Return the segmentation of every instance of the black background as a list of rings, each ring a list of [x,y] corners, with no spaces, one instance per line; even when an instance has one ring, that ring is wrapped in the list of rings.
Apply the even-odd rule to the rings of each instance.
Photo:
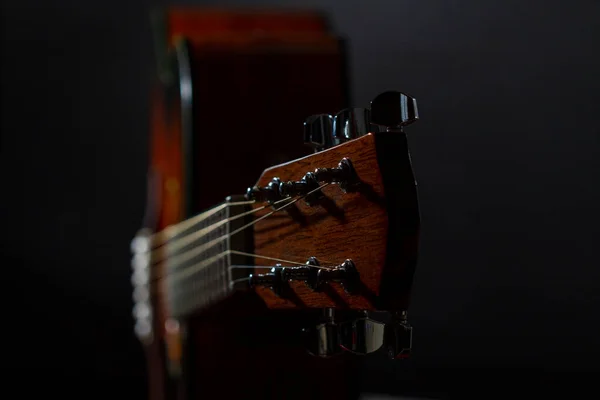
[[[600,64],[599,60],[600,2],[592,0],[554,1],[341,1],[219,1],[219,5],[257,5],[316,6],[332,15],[334,29],[350,38],[353,104],[361,107],[382,90],[401,89],[418,98],[422,120],[408,129],[415,171],[419,182],[423,224],[421,259],[415,283],[411,320],[416,327],[414,367],[440,375],[464,366],[462,384],[470,386],[475,369],[502,367],[514,371],[524,368],[560,371],[596,367],[600,346],[597,331],[600,301],[600,264],[597,250],[600,195]],[[102,376],[114,382],[125,376],[130,387],[144,389],[141,349],[131,333],[129,267],[129,242],[140,225],[145,201],[149,89],[154,66],[148,7],[168,2],[133,1],[15,0],[2,3],[1,223],[3,320],[5,367]],[[387,390],[400,369],[374,360],[365,378],[374,389]]]

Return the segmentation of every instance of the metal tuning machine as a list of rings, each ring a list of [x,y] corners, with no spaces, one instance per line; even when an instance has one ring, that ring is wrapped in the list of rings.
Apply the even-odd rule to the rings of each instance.
[[[275,177],[267,186],[261,187],[256,186],[248,188],[246,192],[245,198],[249,200],[253,200],[272,204],[284,198],[281,194],[279,189],[281,182],[280,178]]]
[[[394,314],[389,318],[382,317],[387,321],[378,320],[367,311],[359,311],[358,315],[354,312],[346,312],[342,322],[334,322],[332,310],[324,309],[331,317],[325,326],[321,320],[316,329],[305,331],[314,333],[310,339],[314,347],[308,349],[313,355],[315,343],[322,347],[326,345],[322,341],[326,341],[330,354],[333,341],[334,329],[337,335],[334,342],[343,350],[361,356],[365,356],[384,351],[390,359],[403,359],[409,357],[412,349],[412,327],[407,323],[406,312]],[[318,332],[324,335],[321,342],[314,335]]]
[[[412,349],[412,326],[408,323],[406,310],[405,311],[392,315],[390,323],[386,324],[385,331],[385,343],[388,355],[392,359],[402,359],[407,358],[410,356]]]
[[[310,146],[317,152],[336,146],[350,140],[364,136],[368,134],[391,130],[400,130],[404,126],[411,124],[419,119],[416,99],[402,92],[396,91],[386,91],[375,97],[370,104],[370,108],[348,108],[341,110],[334,115],[326,114],[317,114],[307,117],[304,123],[304,143]]]
[[[416,99],[404,93],[397,91],[388,91],[380,94],[372,100],[371,104],[370,123],[377,126],[384,131],[402,131],[403,127],[415,122],[419,119],[417,104]]]
[[[355,265],[351,260],[347,260],[339,266],[331,268],[320,267],[318,260],[313,256],[307,261],[306,266],[288,267],[284,267],[279,264],[271,268],[268,273],[260,274],[250,274],[248,278],[248,285],[250,288],[259,287],[268,287],[278,296],[284,298],[289,287],[288,285],[290,281],[302,281],[310,288],[315,291],[319,291],[325,284],[333,282],[340,283],[349,294],[357,293],[360,282],[360,277]]]
[[[304,123],[304,143],[313,148],[315,152],[318,152],[329,148],[333,146],[333,136],[332,132],[333,126],[333,117],[328,114],[317,114],[307,117]]]
[[[340,111],[333,117],[333,141],[334,145],[338,145],[350,140],[364,136],[370,133],[378,132],[379,128],[377,126],[373,126],[371,120],[371,111],[366,108],[348,108]]]
[[[303,332],[305,346],[309,354],[318,357],[326,358],[342,354],[344,350],[340,345],[340,335],[339,326],[335,320],[334,308],[324,308],[322,316],[315,326],[311,328],[304,329]]]
[[[322,357],[329,357],[345,352],[360,356],[365,356],[383,352],[391,359],[404,359],[410,356],[412,345],[412,328],[406,320],[406,312],[399,313],[392,315],[390,319],[384,317],[389,313],[383,313],[382,319],[386,319],[386,323],[374,317],[367,311],[349,311],[336,315],[332,308],[325,308],[321,317],[313,327],[303,330],[306,348],[311,355]]]
[[[371,124],[371,111],[366,108],[347,108],[337,112],[334,116],[327,114],[318,114],[310,116],[304,121],[304,143],[312,147],[317,152],[336,146],[350,140],[355,139],[373,132],[377,132],[381,129],[377,126]]]
[[[359,355],[365,355],[377,352],[384,345],[385,331],[385,324],[370,318],[368,312],[364,311],[360,317],[344,322],[340,324],[340,344],[344,350]]]
[[[345,192],[351,191],[359,185],[360,181],[351,161],[349,158],[343,158],[336,168],[318,168],[313,172],[306,173],[302,179],[298,181],[282,181],[277,177],[273,178],[269,184],[263,187],[256,187],[248,188],[246,198],[250,200],[263,201],[271,204],[284,199],[299,196],[309,195],[305,200],[309,205],[318,202],[322,195],[318,189],[321,184],[325,183],[336,184]]]
[[[417,120],[418,116],[415,99],[403,93],[390,91],[382,93],[371,102],[371,109],[365,108],[347,108],[338,112],[333,116],[329,114],[316,114],[308,117],[304,122],[304,143],[312,147],[316,153],[357,138],[373,133],[389,130],[396,130]],[[277,176],[265,187],[252,187],[247,190],[246,199],[274,203],[285,198],[305,195],[318,189],[320,183],[336,183],[345,191],[349,191],[360,183],[357,175],[349,159],[345,158],[340,161],[337,168],[319,168],[312,172],[307,172],[303,178],[298,181],[282,182]],[[305,200],[309,205],[315,203],[323,196],[318,190]]]

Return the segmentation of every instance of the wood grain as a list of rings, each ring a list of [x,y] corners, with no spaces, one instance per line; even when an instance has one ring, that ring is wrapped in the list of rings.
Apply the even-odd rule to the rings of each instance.
[[[226,196],[243,193],[266,167],[306,155],[309,150],[302,146],[302,121],[309,114],[336,111],[348,105],[344,47],[329,34],[326,18],[315,12],[238,12],[234,10],[212,11],[204,9],[175,7],[164,10],[162,32],[164,42],[158,54],[166,56],[162,63],[169,66],[173,48],[183,38],[188,38],[193,91],[193,145],[182,151],[182,130],[178,99],[172,99],[159,92],[154,109],[151,169],[160,172],[160,192],[152,194],[159,205],[155,230],[159,230],[188,216],[181,205],[191,201],[194,214],[223,201]],[[325,360],[308,356],[297,333],[315,321],[315,316],[308,312],[270,311],[254,292],[238,296],[181,322],[185,329],[182,379],[169,376],[165,367],[168,363],[164,347],[164,315],[157,320],[158,339],[147,348],[149,369],[150,397],[155,400],[204,398],[237,399],[241,398],[348,399],[358,398],[358,360],[345,357]],[[182,166],[192,161],[192,173],[187,173]],[[162,310],[160,298],[153,304]],[[172,90],[162,85],[161,91]]]
[[[150,207],[145,211],[150,217],[150,221],[146,221],[146,226],[152,226],[157,231],[180,221],[183,215],[183,195],[182,191],[183,173],[181,158],[181,133],[180,118],[175,117],[179,114],[179,102],[169,103],[165,91],[157,84],[151,98],[151,141],[149,178],[153,181],[149,186],[156,185],[156,189],[149,194],[149,203],[155,207]],[[148,364],[148,387],[150,400],[162,400],[173,397],[176,389],[165,372],[165,350],[164,343],[165,335],[164,328],[167,317],[166,300],[161,294],[152,294],[152,305],[155,313],[154,320],[154,327],[156,340],[144,347]],[[150,289],[155,293],[164,293],[166,288],[161,286]],[[164,274],[165,270],[159,270],[157,274]]]
[[[300,223],[289,213],[281,211],[276,219],[267,218],[255,225],[255,252],[260,255],[298,262],[306,262],[311,255],[320,260],[322,265],[338,265],[348,258],[353,260],[367,289],[378,296],[378,285],[385,260],[386,241],[388,224],[386,209],[372,199],[368,199],[360,193],[345,193],[336,185],[329,185],[322,190],[324,195],[331,199],[337,208],[343,211],[343,217],[335,216],[322,206],[309,206],[303,201],[296,203],[299,211],[305,218],[305,224]],[[377,196],[381,197],[385,194],[378,166],[374,135],[368,135],[335,148],[289,163],[266,170],[258,181],[257,186],[266,186],[274,176],[284,180],[300,180],[306,173],[319,168],[335,168],[344,156],[351,160],[361,181],[370,187]],[[311,290],[302,282],[292,282],[291,287],[302,304],[278,297],[268,288],[258,288],[258,293],[271,308],[318,307],[345,307],[372,310],[375,306],[370,298],[363,295],[349,296],[339,284],[331,284],[332,292],[317,293]]]
[[[351,160],[362,184],[362,189],[355,193],[345,193],[336,185],[329,185],[322,190],[331,205],[327,208],[321,205],[311,206],[302,201],[297,203],[297,210],[304,218],[297,218],[292,213],[282,212],[275,218],[267,218],[255,224],[255,252],[259,255],[297,262],[306,262],[310,256],[318,257],[322,265],[339,265],[346,259],[352,259],[360,273],[362,288],[359,294],[349,296],[340,284],[334,282],[323,292],[315,292],[302,282],[290,282],[293,295],[288,298],[277,297],[269,288],[256,288],[257,292],[270,308],[277,309],[294,308],[317,308],[326,307],[373,310],[390,307],[402,308],[407,297],[405,292],[410,290],[412,275],[401,276],[393,272],[407,269],[406,263],[398,257],[398,249],[402,249],[404,256],[416,259],[416,249],[412,238],[417,234],[411,224],[408,236],[395,235],[390,243],[390,231],[396,232],[399,228],[394,224],[405,224],[406,218],[397,218],[398,210],[389,210],[402,203],[397,194],[399,188],[415,186],[411,172],[408,176],[393,178],[388,186],[384,185],[384,178],[401,170],[402,165],[410,164],[409,157],[403,146],[399,146],[394,159],[382,160],[379,141],[394,141],[385,144],[402,143],[388,134],[371,134],[336,147],[286,164],[267,169],[258,181],[257,186],[266,186],[275,176],[285,181],[301,179],[305,174],[318,168],[334,168],[345,156]],[[382,302],[381,290],[391,283],[396,283],[398,288],[404,288],[396,293],[386,293],[387,302]],[[416,203],[416,191],[405,190],[399,195],[408,197],[409,204]],[[405,215],[417,214],[416,222],[418,226],[418,211],[410,207],[403,207]],[[383,282],[384,271],[390,280],[404,279],[409,282]],[[386,167],[386,171],[381,170],[382,161]],[[267,211],[257,213],[257,216],[265,215]]]

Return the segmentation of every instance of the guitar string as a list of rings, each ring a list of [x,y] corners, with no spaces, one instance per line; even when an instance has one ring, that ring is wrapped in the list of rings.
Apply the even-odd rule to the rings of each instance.
[[[256,203],[252,200],[250,201],[235,202],[229,203],[224,203],[178,223],[169,226],[159,232],[153,234],[148,238],[151,246],[156,247],[160,246],[171,240],[179,234],[194,227],[203,222],[226,207],[246,205]],[[266,206],[260,208],[264,209]]]
[[[148,235],[140,235],[135,237],[131,244],[131,251],[134,253],[144,253],[149,251],[153,248],[161,246],[174,238],[181,233],[193,228],[197,225],[200,224],[221,210],[225,207],[252,204],[256,202],[253,200],[249,201],[228,203],[224,203],[178,223],[168,226],[162,230]],[[265,206],[254,210],[259,211],[267,206]]]
[[[151,247],[159,247],[173,240],[181,233],[193,228],[205,221],[213,215],[227,207],[255,204],[256,200],[251,200],[249,201],[224,203],[202,213],[173,225],[171,225],[162,230],[151,235],[147,238],[139,238],[147,240]],[[246,213],[232,217],[229,222],[242,217],[282,203],[292,199],[289,197],[277,201],[271,204],[262,206],[254,209]],[[148,249],[146,247],[142,250],[137,251],[144,251]],[[178,238],[178,240],[186,237]]]
[[[232,254],[267,260],[298,266],[303,266],[320,269],[332,269],[336,267],[326,265],[322,266],[310,265],[305,263],[265,256],[233,250],[226,250],[210,258],[194,264],[182,270],[160,275],[154,275],[151,280],[151,282],[156,282],[162,280],[167,280],[171,283],[173,283],[184,278],[187,278],[207,268],[217,260]],[[263,269],[272,268],[273,266],[236,265],[227,267],[230,269]]]
[[[199,246],[176,255],[171,259],[168,260],[169,264],[167,269],[172,270],[176,269],[184,263],[199,255],[218,244],[230,238],[234,235],[251,227],[262,220],[267,218],[275,213],[283,210],[308,196],[313,193],[329,185],[329,183],[325,183],[304,195],[294,199],[282,206],[275,209],[228,234],[219,237]],[[154,271],[160,266],[164,259],[158,261],[152,260],[151,256],[152,263],[151,267]],[[167,274],[174,273],[168,270]]]
[[[272,205],[265,205],[217,222],[210,225],[199,230],[177,239],[164,242],[167,246],[167,250],[166,253],[163,247],[157,247],[151,250],[151,257],[155,263],[163,260],[164,258],[172,255],[183,247],[192,244],[196,241],[201,239],[218,228],[228,223],[263,210],[271,206]],[[217,211],[220,211],[227,206],[243,204],[249,204],[245,202],[241,202],[239,203],[231,203],[216,207]],[[193,225],[197,225],[217,213],[213,212],[203,219],[198,221]],[[275,205],[280,204],[283,202],[292,200],[290,198],[286,198],[272,204]]]
[[[199,253],[200,255],[203,249],[209,248],[234,235],[252,226],[261,220],[267,218],[275,213],[284,209],[324,187],[329,185],[329,183],[325,183],[312,191],[301,197],[296,198],[283,206],[276,209],[249,223],[229,234],[216,239],[200,247],[201,251]],[[191,266],[183,270],[179,271],[174,279],[190,276],[208,267],[218,259],[218,255],[210,259]],[[285,260],[269,257],[256,255],[248,253],[234,251],[241,255],[251,256],[257,258],[270,259],[281,262],[298,265],[307,265],[289,260]],[[160,293],[165,289],[161,285],[151,284],[156,282],[154,282],[150,282],[150,292],[154,294],[166,295],[168,293]],[[311,267],[324,269],[328,269],[331,267],[319,266],[312,266]],[[231,279],[227,279],[229,287],[232,283]],[[249,266],[247,268],[260,268],[262,267]],[[217,280],[222,279],[223,271],[218,275],[222,275]],[[243,266],[235,266],[239,268],[243,268]],[[166,280],[164,276],[163,278],[158,280]],[[153,265],[154,269],[158,265]],[[241,279],[247,279],[247,277]],[[167,277],[169,276],[167,272]]]
[[[243,252],[235,250],[227,250],[214,257],[215,260],[226,255],[232,254],[250,257],[257,259],[261,259],[283,263],[291,265],[301,266],[319,269],[334,269],[336,266],[319,266],[288,260],[272,257]],[[223,275],[229,270],[238,269],[270,269],[274,266],[241,265],[230,265],[226,269],[222,269],[217,275],[212,277],[213,280],[202,282],[206,284],[224,279]],[[151,290],[154,295],[160,293],[159,285],[157,285],[158,281],[166,281],[172,277],[169,276],[165,277],[154,277],[150,280]],[[249,275],[233,280],[229,280],[228,284],[229,286],[248,281]],[[191,267],[196,267],[196,270],[186,275],[193,275],[203,269],[202,262]],[[179,296],[190,289],[190,287],[178,289],[174,295]],[[210,260],[211,264],[214,260]],[[182,278],[189,277],[190,276],[185,276]]]
[[[330,266],[320,266],[312,265],[300,262],[296,262],[277,258],[273,257],[264,256],[243,252],[235,250],[229,250],[233,254],[256,258],[288,264],[300,266],[307,266],[317,268],[326,269],[330,269],[335,268]],[[244,268],[271,268],[273,267],[246,266],[242,266],[240,265],[235,267]],[[332,264],[334,263],[326,262],[328,264]],[[232,268],[232,266],[229,267]]]
[[[281,211],[290,206],[314,192],[329,184],[326,183],[303,196],[299,197],[272,211],[260,217],[228,234],[219,237],[202,245],[179,254],[169,260],[169,270],[177,269],[180,265],[201,254],[205,251],[241,232],[268,217],[279,211]],[[156,267],[155,263],[152,267]]]
[[[272,257],[265,256],[233,250],[229,250],[222,253],[221,255],[232,254],[261,259],[278,262],[291,265],[304,266],[320,269],[332,269],[336,267],[332,266],[317,266],[299,262]],[[158,283],[161,281],[167,281],[168,277],[160,277],[154,276],[149,282],[153,294],[158,294],[160,291]],[[229,265],[227,270],[238,269],[270,269],[274,267],[272,266],[239,265]],[[236,284],[247,280],[249,276],[240,278],[235,281],[230,281],[229,283]],[[220,273],[221,276],[227,271],[223,269]],[[187,289],[181,289],[177,292],[185,291]],[[325,263],[333,265],[335,263],[327,262]]]
[[[156,277],[149,281],[150,291],[153,295],[169,293],[158,285],[159,281],[168,281],[164,282],[171,285],[174,283],[172,279],[177,280],[190,277],[208,267],[217,260],[227,255],[232,254],[250,257],[257,259],[263,259],[292,265],[301,266],[319,269],[332,269],[336,266],[320,266],[312,265],[300,262],[265,256],[234,250],[227,250],[209,259],[194,265],[178,276]],[[228,270],[237,269],[270,269],[274,266],[238,265],[229,265],[227,269],[221,268],[219,272],[209,277],[209,280],[202,280],[202,285],[206,285],[213,284],[222,280],[226,280],[230,291],[233,286],[243,282],[247,282],[250,275],[233,280],[224,276]],[[183,295],[189,298],[190,294],[184,294],[195,287],[191,284],[186,287],[180,287],[169,295],[179,297]],[[202,291],[211,291],[210,287]]]

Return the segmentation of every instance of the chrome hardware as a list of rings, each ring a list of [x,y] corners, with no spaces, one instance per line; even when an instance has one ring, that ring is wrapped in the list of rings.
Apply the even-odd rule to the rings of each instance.
[[[318,114],[310,116],[304,121],[304,142],[318,152],[371,133],[394,130],[400,130],[404,126],[411,124],[419,119],[416,99],[404,93],[396,91],[388,91],[380,94],[371,101],[370,108],[345,108],[334,115],[324,114]]]
[[[371,125],[371,113],[369,109],[361,108],[348,108],[338,112],[333,118],[333,144],[338,145],[349,140],[355,139],[373,132],[378,132],[379,128]]]
[[[272,204],[280,200],[291,197],[309,195],[304,199],[309,205],[317,203],[323,196],[321,191],[317,190],[322,183],[338,184],[343,191],[351,191],[359,185],[360,181],[351,161],[349,158],[343,158],[336,168],[318,168],[313,172],[308,172],[300,181],[291,181],[283,182],[277,177],[273,178],[267,186],[263,187],[253,187],[247,189],[246,199],[267,202]]]
[[[323,310],[323,315],[314,328],[303,330],[306,345],[310,354],[322,357],[327,357],[346,351],[355,355],[364,356],[380,352],[386,353],[390,359],[401,359],[410,357],[412,343],[412,328],[406,320],[406,312],[393,315],[388,320],[385,313],[377,319],[366,310],[358,311],[343,312],[341,316],[342,322],[338,322],[339,318],[334,318],[334,309],[328,308]]]
[[[385,324],[374,320],[369,317],[366,311],[364,317],[359,318],[340,324],[340,345],[346,350],[352,353],[360,355],[365,355],[376,352],[384,345],[385,333]]]
[[[280,188],[281,180],[275,176],[268,185],[264,187],[251,187],[247,189],[246,193],[245,198],[249,200],[253,200],[265,202],[272,204],[284,198],[280,192]]]
[[[328,114],[316,114],[308,117],[304,123],[304,143],[312,147],[316,153],[317,152],[332,147],[333,143],[332,129],[333,121],[332,116]]]
[[[282,197],[288,197],[301,196],[307,194],[322,183],[337,184],[345,191],[360,183],[359,179],[353,166],[349,158],[343,158],[336,168],[318,168],[313,172],[309,172],[299,181],[295,181],[279,182],[279,191]]]
[[[330,357],[341,354],[343,350],[340,345],[339,340],[339,326],[335,321],[334,309],[330,308],[323,309],[323,316],[319,324],[318,324],[313,328],[306,329],[303,331],[306,348],[310,355],[320,357]]]
[[[371,101],[371,124],[381,127],[389,131],[394,130],[400,130],[405,126],[417,121],[419,119],[416,99],[404,93],[396,91],[388,91],[380,94]]]
[[[360,281],[359,273],[353,261],[349,259],[344,261],[341,265],[333,269],[320,269],[318,270],[316,286],[318,288],[322,285],[329,282],[334,282],[341,283],[347,293],[354,294],[358,292]]]
[[[347,260],[340,265],[334,268],[318,268],[319,264],[315,257],[311,257],[307,263],[307,266],[289,267],[284,267],[278,264],[267,273],[263,274],[250,274],[248,278],[248,285],[250,288],[257,287],[269,287],[277,296],[284,297],[289,286],[287,282],[294,281],[304,281],[308,287],[316,291],[320,290],[323,285],[332,282],[340,283],[349,294],[357,293],[360,282],[360,277],[355,265],[351,260]]]
[[[385,326],[385,343],[389,358],[394,359],[400,359],[407,358],[410,356],[412,349],[412,332],[413,328],[409,324],[407,320],[407,314],[404,310],[403,312],[393,316],[391,322]]]
[[[278,177],[274,177],[268,185],[263,187],[256,186],[247,189],[245,199],[268,203],[272,205],[277,202],[284,199],[296,196],[305,195],[304,201],[310,206],[315,204],[323,197],[323,193],[319,189],[319,184],[314,173],[307,173],[300,181],[292,182],[294,181],[282,182]]]
[[[250,274],[248,279],[248,283],[250,287],[254,287],[263,286],[269,287],[277,296],[281,296],[285,288],[286,280],[284,280],[282,272],[283,268],[279,263],[275,267],[271,268],[270,272],[265,274]]]

